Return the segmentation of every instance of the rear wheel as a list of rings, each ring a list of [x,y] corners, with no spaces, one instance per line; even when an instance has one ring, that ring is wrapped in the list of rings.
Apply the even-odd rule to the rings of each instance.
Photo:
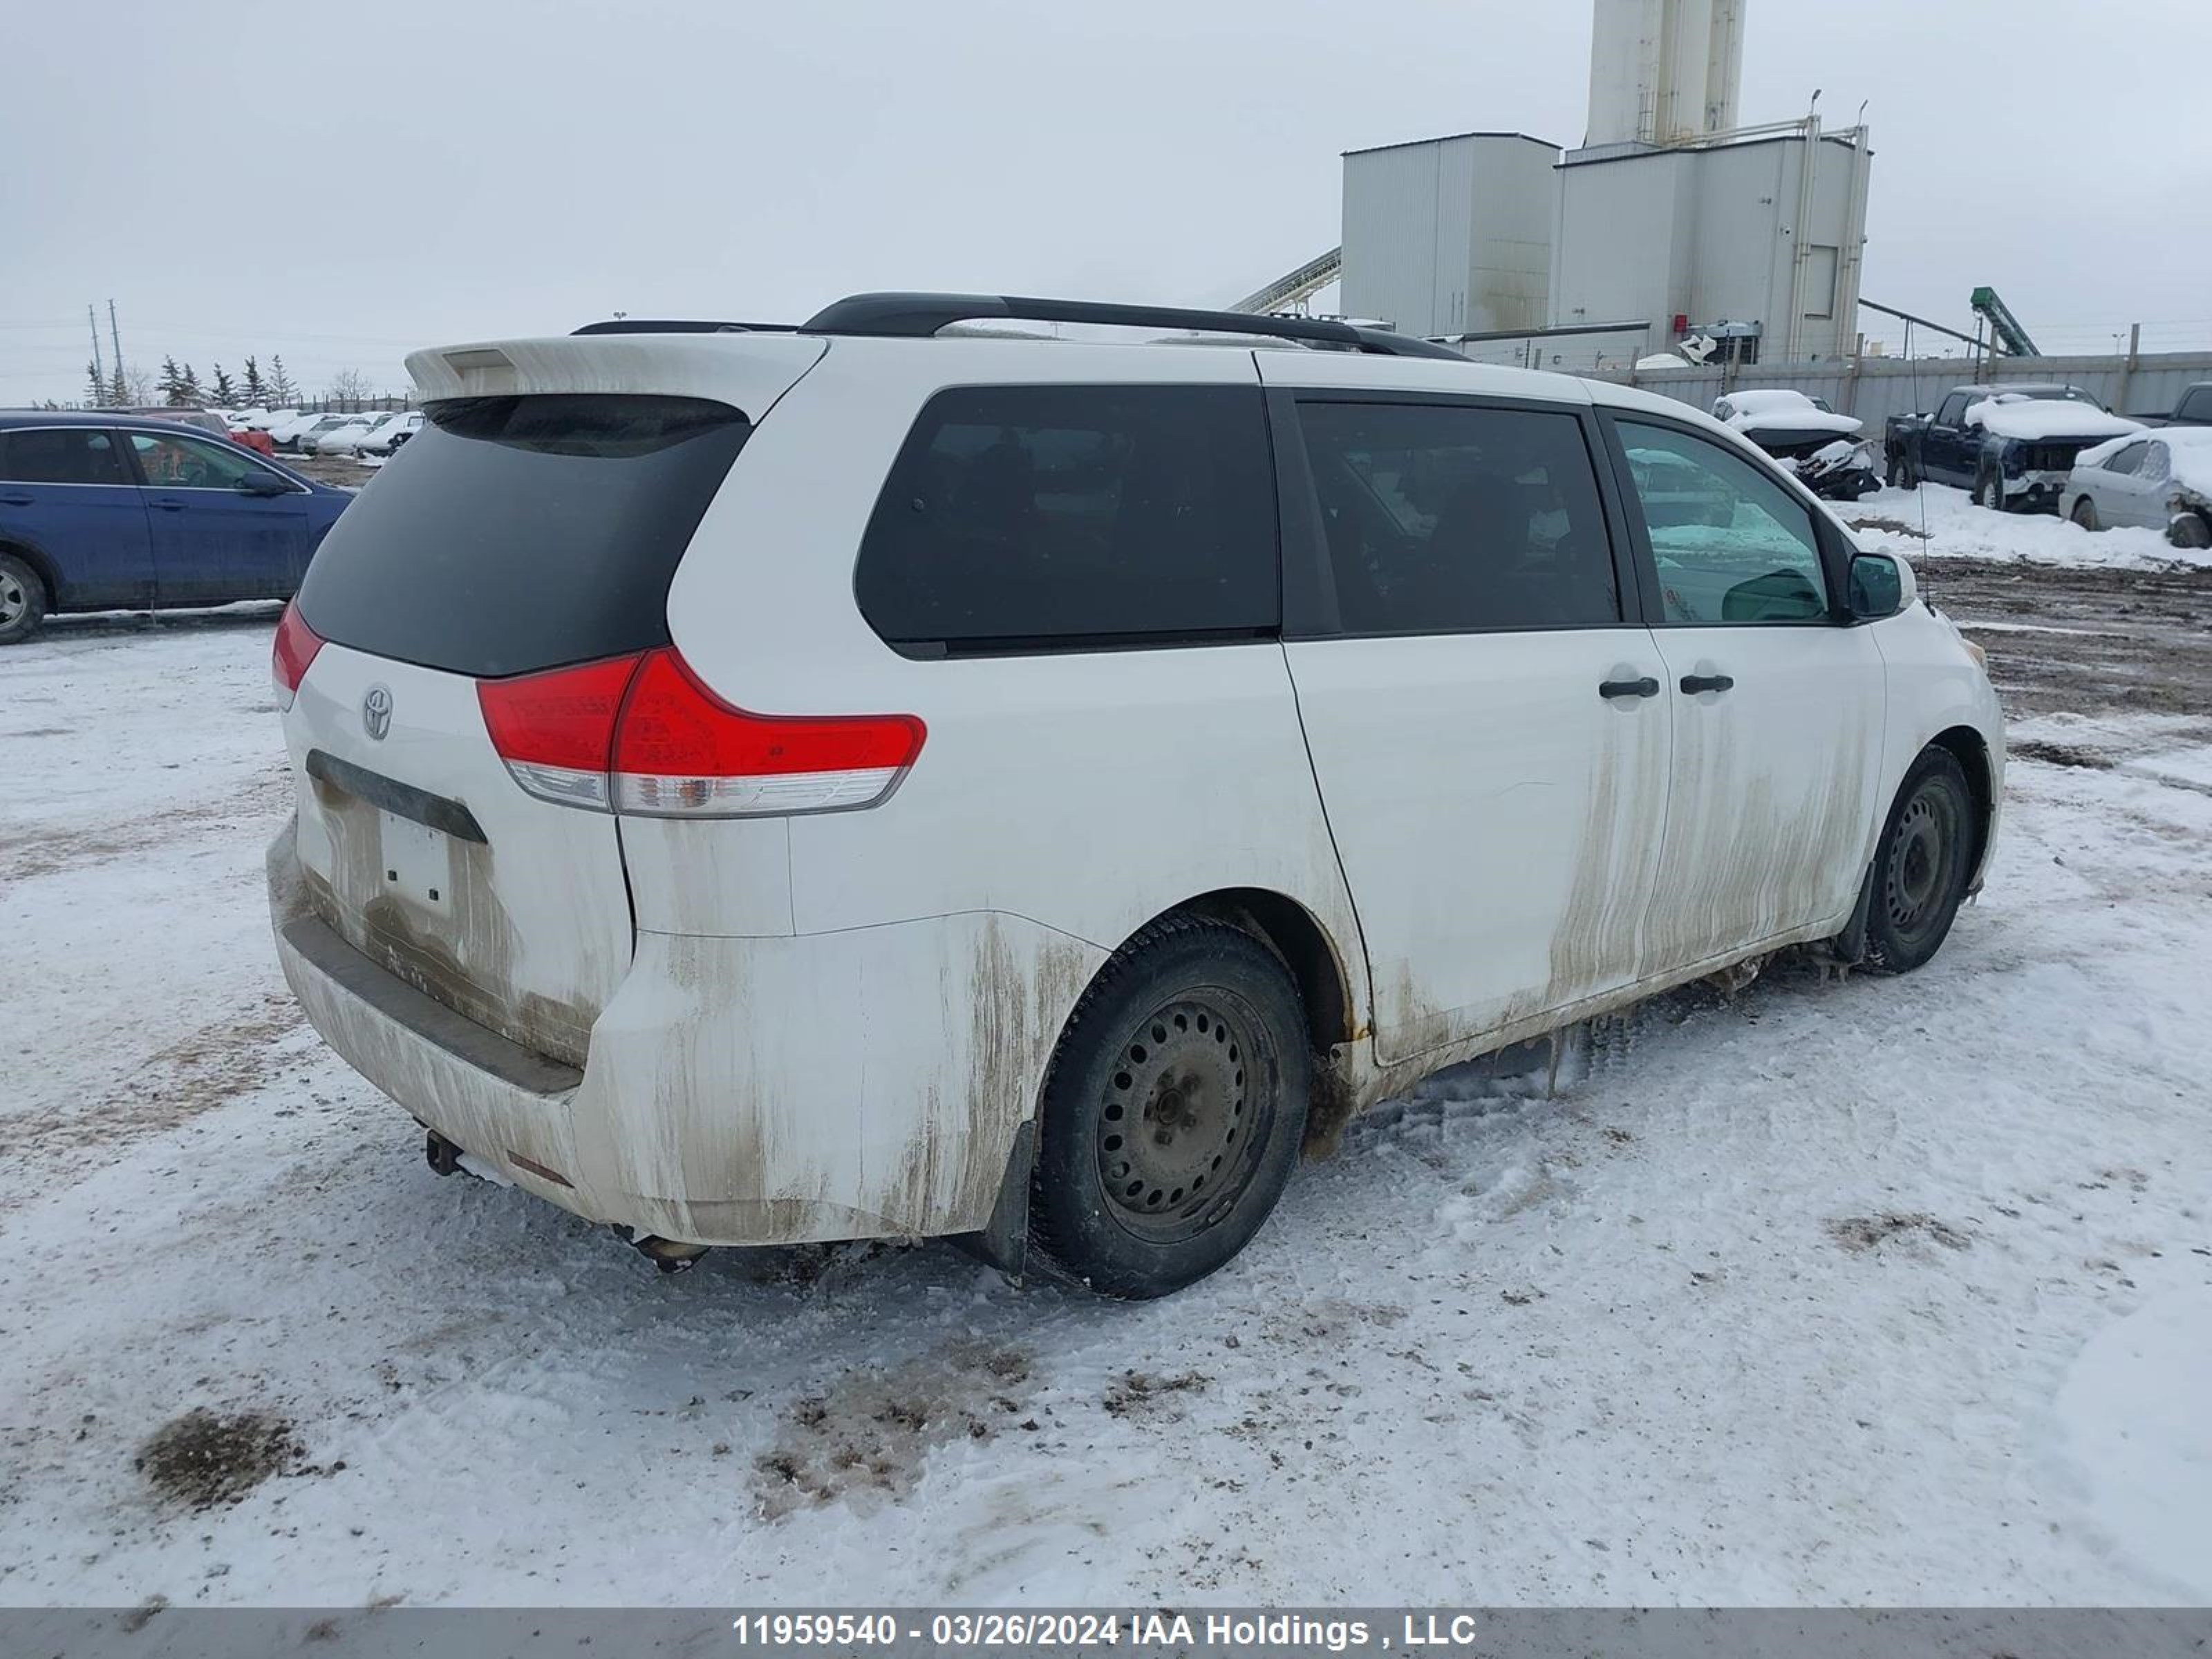
[[[1900,451],[1889,458],[1887,480],[1892,488],[1905,489],[1912,488],[1915,483],[1909,460]]]
[[[1137,1299],[1165,1295],[1212,1273],[1244,1247],[1274,1207],[1298,1156],[1311,1085],[1311,1061],[1303,1007],[1290,975],[1269,948],[1242,930],[1212,920],[1174,916],[1146,927],[1104,965],[1067,1024],[1048,1073],[1041,1104],[1041,1142],[1031,1187],[1031,1243],[1062,1275],[1108,1295]]]
[[[1999,476],[1993,472],[1984,472],[1978,476],[1971,497],[1974,504],[2000,512],[2006,511],[2006,499]]]
[[[1867,934],[1867,966],[1894,972],[1911,971],[1934,957],[1953,925],[1970,876],[1973,805],[1971,792],[1960,762],[1947,750],[1934,747],[1923,752],[1907,775],[1884,829],[1869,878],[1872,885]]]
[[[2076,500],[2069,515],[2073,523],[2087,532],[2096,532],[2100,527],[2094,506],[2087,495],[2084,495]]]
[[[2168,538],[2177,547],[2197,550],[2212,548],[2212,524],[2203,514],[2191,511],[2179,514],[2169,526]]]
[[[47,611],[49,600],[42,578],[23,559],[14,554],[0,552],[0,645],[20,643],[37,630]]]

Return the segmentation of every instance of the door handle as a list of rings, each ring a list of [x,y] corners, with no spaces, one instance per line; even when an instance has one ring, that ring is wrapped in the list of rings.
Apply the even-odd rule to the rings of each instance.
[[[1657,679],[1648,675],[1639,678],[1608,680],[1601,683],[1598,688],[1601,698],[1632,697],[1647,698],[1657,695],[1661,685]]]
[[[1685,675],[1680,680],[1680,689],[1685,694],[1696,694],[1708,691],[1721,692],[1731,689],[1735,683],[1732,677],[1726,674],[1717,673],[1709,675]]]
[[[147,503],[149,507],[161,510],[173,512],[184,510],[185,503],[174,498],[153,498]]]
[[[37,498],[28,494],[12,492],[0,495],[0,504],[18,507],[27,507],[34,504]]]

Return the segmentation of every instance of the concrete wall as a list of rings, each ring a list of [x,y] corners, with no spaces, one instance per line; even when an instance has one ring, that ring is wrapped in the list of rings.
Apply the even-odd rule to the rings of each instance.
[[[1859,416],[1876,438],[1887,415],[1932,410],[1952,386],[1976,383],[2063,382],[2083,388],[2122,414],[2161,413],[2170,410],[2185,386],[2212,378],[2212,352],[2140,356],[1999,357],[1977,373],[1977,363],[1966,358],[1917,359],[1869,357],[1794,366],[1760,364],[1731,373],[1715,368],[1635,371],[1624,367],[1583,371],[1589,378],[1636,385],[1709,411],[1713,400],[1727,391],[1782,386],[1827,399],[1838,411]]]
[[[1553,149],[1521,136],[1475,134],[1351,153],[1344,156],[1342,312],[1391,321],[1403,332],[1424,335],[1542,325],[1549,295]]]

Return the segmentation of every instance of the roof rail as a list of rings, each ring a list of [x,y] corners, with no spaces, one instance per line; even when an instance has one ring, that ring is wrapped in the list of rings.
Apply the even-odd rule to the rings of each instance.
[[[873,293],[850,296],[830,304],[799,326],[806,332],[908,337],[928,337],[952,323],[987,319],[1162,328],[1279,337],[1316,346],[1376,354],[1467,362],[1462,355],[1424,339],[1323,319],[1267,316],[1231,312],[1017,296],[927,293]]]
[[[796,331],[793,325],[695,319],[656,319],[624,318],[587,324],[572,331],[572,336],[645,333],[698,333],[764,331],[784,332]]]

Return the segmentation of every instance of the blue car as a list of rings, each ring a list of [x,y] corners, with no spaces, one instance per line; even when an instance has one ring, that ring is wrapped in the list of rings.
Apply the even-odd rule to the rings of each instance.
[[[297,589],[315,548],[350,500],[352,493],[318,484],[224,439],[181,423],[94,410],[76,412],[0,411],[0,646],[27,639],[48,614],[65,611],[206,606],[246,599],[288,598]]]

